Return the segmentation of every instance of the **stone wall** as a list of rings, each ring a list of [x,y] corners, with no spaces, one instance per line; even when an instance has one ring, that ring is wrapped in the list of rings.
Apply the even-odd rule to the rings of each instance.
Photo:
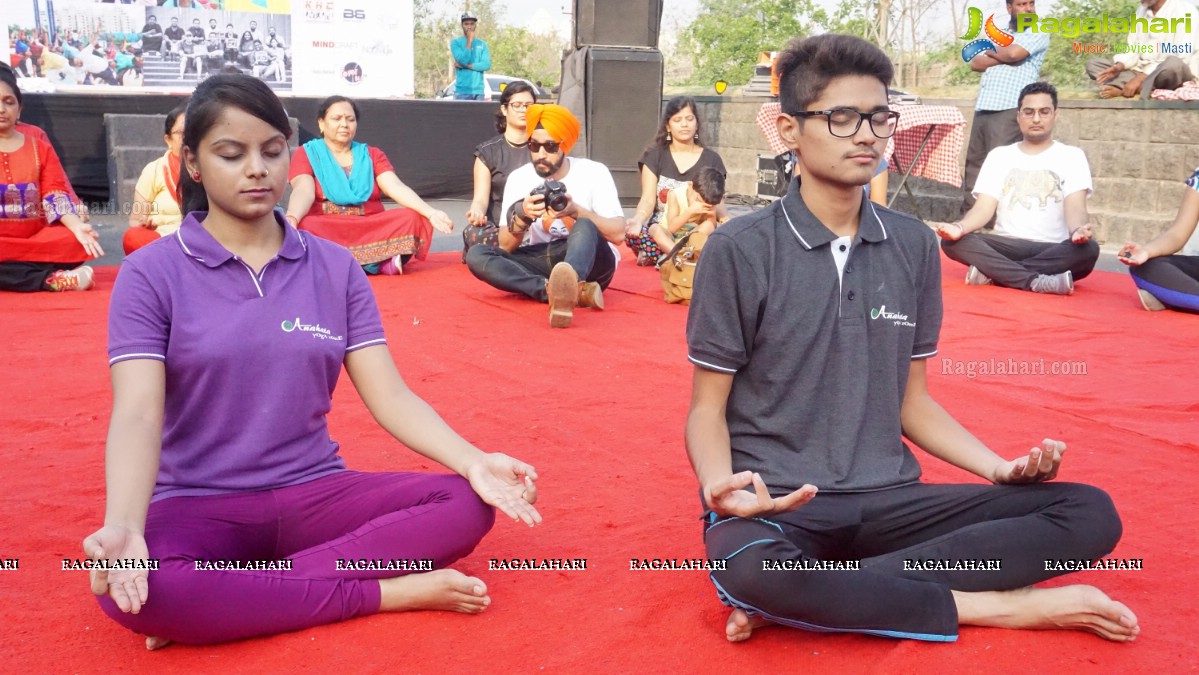
[[[1199,164],[1199,103],[1122,101],[1061,100],[1055,139],[1083,148],[1088,158],[1095,188],[1088,206],[1100,242],[1116,247],[1130,238],[1144,241],[1158,233],[1173,219],[1186,187],[1182,182]],[[755,194],[758,154],[771,152],[754,120],[765,97],[697,97],[704,144],[720,153],[729,172],[728,193]],[[926,220],[943,221],[956,220],[961,197],[960,189],[922,179],[909,180],[918,202],[920,213]],[[924,104],[958,106],[968,123],[958,163],[963,167],[974,101],[966,99],[924,99]],[[913,211],[906,193],[895,202],[895,209]],[[891,173],[890,190],[893,195],[899,184],[899,174]]]

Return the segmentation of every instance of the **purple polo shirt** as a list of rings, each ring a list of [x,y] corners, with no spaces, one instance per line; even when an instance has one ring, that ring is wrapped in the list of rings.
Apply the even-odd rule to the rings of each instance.
[[[268,489],[305,482],[345,469],[336,444],[329,436],[326,417],[345,356],[351,351],[385,343],[379,312],[364,272],[345,248],[294,229],[275,214],[286,234],[280,252],[257,273],[222,246],[199,224],[207,213],[190,213],[176,233],[142,248],[124,260],[112,292],[109,320],[109,365],[132,359],[155,359],[165,362],[166,382],[162,454],[153,499]]]

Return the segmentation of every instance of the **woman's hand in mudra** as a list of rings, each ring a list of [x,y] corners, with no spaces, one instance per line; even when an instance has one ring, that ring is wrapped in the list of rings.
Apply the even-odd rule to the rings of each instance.
[[[466,218],[469,225],[476,226],[484,226],[487,222],[487,217],[485,212],[472,206],[466,213]]]
[[[101,570],[94,569],[89,572],[92,593],[98,595],[108,594],[122,612],[138,613],[148,598],[148,564],[141,569]],[[111,560],[130,560],[145,561],[149,559],[148,548],[143,536],[125,527],[106,525],[83,540],[83,547],[86,558],[96,561]]]
[[[452,233],[454,225],[452,221],[446,213],[440,210],[434,210],[429,214],[428,218],[435,229],[445,234]]]
[[[532,466],[501,453],[486,453],[467,468],[464,474],[474,490],[484,502],[498,509],[512,519],[522,521],[531,526],[541,522],[542,518],[533,505],[538,497],[535,482],[538,475]]]
[[[104,251],[99,242],[99,235],[90,224],[83,221],[77,218],[64,218],[60,220],[72,233],[81,246],[86,252],[90,258],[98,258],[104,256]]]

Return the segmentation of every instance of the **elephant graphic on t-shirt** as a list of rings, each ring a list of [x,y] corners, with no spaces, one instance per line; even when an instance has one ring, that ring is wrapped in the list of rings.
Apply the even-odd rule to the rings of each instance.
[[[1034,205],[1045,208],[1051,200],[1061,202],[1063,198],[1061,177],[1053,171],[1042,169],[1031,170],[1019,169],[1012,169],[1008,174],[1003,187],[1003,193],[1008,202],[1009,208],[1019,205],[1026,209],[1033,209]]]

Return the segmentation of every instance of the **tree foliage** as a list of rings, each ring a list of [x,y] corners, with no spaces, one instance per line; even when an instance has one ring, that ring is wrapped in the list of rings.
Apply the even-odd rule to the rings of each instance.
[[[867,39],[882,47],[896,64],[898,83],[913,79],[917,70],[949,66],[943,84],[977,86],[980,75],[960,60],[962,40],[935,32],[937,24],[950,14],[958,27],[967,7],[982,4],[976,0],[841,0],[834,10],[822,10],[814,0],[701,0],[699,11],[681,33],[676,55],[690,60],[692,66],[687,84],[708,86],[722,78],[732,85],[745,84],[752,76],[759,52],[778,50],[790,39],[825,32],[853,34]],[[1095,86],[1084,73],[1089,54],[1073,52],[1074,43],[1111,45],[1126,43],[1126,34],[1085,34],[1073,39],[1054,34],[1040,76],[1063,90],[1090,90]],[[1056,0],[1052,10],[1042,12],[1042,18],[1121,16],[1126,17],[1135,12],[1139,0]],[[1003,3],[993,0],[989,4],[1001,9]],[[879,24],[881,14],[885,14],[885,26]]]
[[[1092,90],[1095,85],[1085,73],[1085,64],[1092,55],[1074,52],[1074,44],[1102,44],[1110,49],[1112,45],[1126,43],[1128,35],[1117,33],[1087,33],[1074,38],[1067,38],[1051,33],[1050,45],[1040,73],[1040,78],[1065,91]],[[1041,18],[1088,17],[1098,17],[1105,13],[1113,17],[1126,17],[1134,13],[1138,5],[1137,0],[1059,0],[1053,12],[1041,14]],[[954,65],[947,78],[947,85],[977,85],[982,74],[972,70],[960,58],[961,40],[944,45],[929,55],[929,60],[949,59]]]
[[[1127,35],[1118,33],[1100,33],[1095,34],[1084,34],[1072,39],[1052,35],[1047,56],[1041,71],[1041,78],[1063,89],[1089,89],[1095,86],[1085,72],[1086,61],[1093,55],[1073,52],[1073,43],[1108,45],[1127,43]],[[1134,14],[1139,4],[1136,0],[1058,0],[1051,15],[1045,16],[1062,17],[1098,17],[1105,13],[1113,17],[1127,17]]]
[[[876,0],[840,0],[837,7],[824,23],[824,29],[828,32],[852,35],[870,40],[878,45],[878,35],[876,34],[877,6]]]
[[[491,72],[523,78],[542,83],[547,89],[557,84],[560,77],[562,53],[568,42],[560,36],[535,33],[525,28],[503,25],[499,18],[504,9],[504,3],[497,0],[472,0],[469,4],[471,13],[479,18],[478,36],[488,43],[492,59]],[[449,47],[450,41],[461,34],[460,17],[463,6],[438,0],[416,0],[414,4],[415,33],[414,62],[416,97],[433,97],[436,92],[453,81],[454,75]]]
[[[502,38],[490,43],[493,66],[493,71],[524,78],[534,82],[540,82],[547,90],[559,82],[561,74],[561,64],[563,53],[568,46],[568,40],[552,34],[535,33],[524,27],[503,27]]]
[[[808,36],[828,24],[828,15],[810,0],[702,0],[699,12],[680,37],[680,48],[691,56],[694,66],[690,84],[707,85],[722,79],[733,85],[743,85],[750,80],[760,52],[780,50],[791,38]]]
[[[951,86],[960,85],[968,85],[977,87],[981,77],[981,73],[972,70],[969,64],[961,60],[962,41],[946,42],[936,49],[926,52],[923,64],[929,68],[937,64],[952,64],[946,75],[943,83]]]

